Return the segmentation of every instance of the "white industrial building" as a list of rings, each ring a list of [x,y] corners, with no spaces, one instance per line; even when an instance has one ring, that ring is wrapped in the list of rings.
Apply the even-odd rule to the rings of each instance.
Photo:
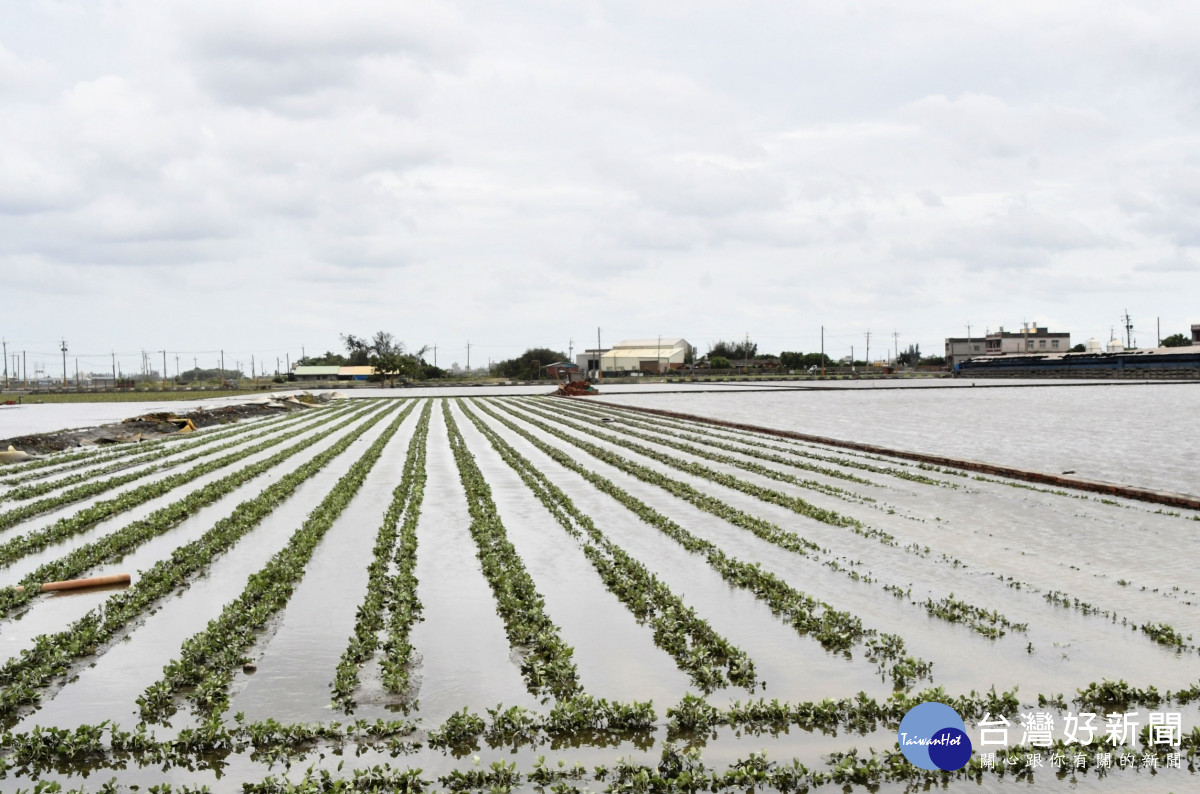
[[[692,354],[694,348],[683,338],[655,338],[645,339],[623,340],[601,355],[601,368],[603,372],[663,372],[683,367]]]

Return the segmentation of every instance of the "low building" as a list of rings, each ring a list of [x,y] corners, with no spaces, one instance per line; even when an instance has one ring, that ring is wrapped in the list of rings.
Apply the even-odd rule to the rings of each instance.
[[[372,366],[342,366],[338,368],[337,378],[339,380],[368,381],[375,373],[375,368]]]
[[[332,381],[338,379],[340,367],[336,365],[310,365],[308,366],[296,366],[293,371],[293,379],[297,381]]]
[[[1071,349],[1070,334],[1066,332],[1052,333],[1045,327],[1032,323],[1024,325],[1020,332],[1006,332],[1002,325],[997,332],[986,333],[982,338],[972,337],[946,338],[945,355],[947,365],[952,368],[958,364],[978,356],[990,356],[1010,354],[1054,354],[1067,352]]]
[[[984,356],[984,339],[980,337],[963,337],[959,338],[945,338],[945,357],[947,366],[952,368],[957,364],[975,357]]]
[[[624,340],[601,355],[601,368],[603,372],[646,372],[659,373],[684,367],[693,354],[693,347],[685,340],[681,338],[644,339]]]
[[[601,358],[603,354],[609,352],[611,348],[598,349],[587,349],[576,355],[576,363],[580,368],[589,373],[593,373],[599,370]]]
[[[1200,324],[1191,324],[1191,337],[1193,345],[1200,345]]]

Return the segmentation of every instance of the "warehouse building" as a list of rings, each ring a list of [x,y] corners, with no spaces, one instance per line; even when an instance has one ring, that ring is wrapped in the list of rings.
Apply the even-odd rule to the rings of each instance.
[[[655,338],[624,340],[603,353],[601,357],[601,368],[604,373],[617,372],[639,372],[660,373],[684,367],[693,354],[693,347],[683,338]]]

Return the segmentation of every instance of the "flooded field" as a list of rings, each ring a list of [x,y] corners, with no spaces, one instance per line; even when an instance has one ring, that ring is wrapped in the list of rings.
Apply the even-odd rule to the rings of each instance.
[[[322,409],[132,447],[68,454],[0,468],[0,694],[2,790],[29,789],[42,780],[85,791],[160,784],[225,791],[555,790],[560,791],[764,790],[1185,791],[1198,786],[1193,764],[1200,738],[1199,514],[631,411],[622,404],[647,406],[845,439],[1195,493],[1196,412],[1166,423],[1163,412],[1194,397],[1197,386],[1056,387],[1028,389],[760,390],[738,384],[738,392],[612,389],[599,401],[549,399],[542,388],[359,394]],[[908,708],[931,699],[961,713],[976,753],[961,772],[924,772],[902,759],[896,731]],[[130,588],[54,595],[36,592],[41,582],[130,572]]]

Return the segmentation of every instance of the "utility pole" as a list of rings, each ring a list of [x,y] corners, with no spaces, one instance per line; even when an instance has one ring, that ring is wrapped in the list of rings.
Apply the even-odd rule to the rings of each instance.
[[[80,387],[80,377],[78,363],[78,359],[79,358],[75,357],[75,364],[76,386],[77,391]]]
[[[179,356],[177,355],[175,356],[176,366],[176,381],[178,382],[180,378],[180,371]]]
[[[871,367],[871,362],[869,356],[869,345],[871,333],[869,329],[866,333],[866,342],[865,365],[867,371],[869,374]]]
[[[1127,339],[1126,350],[1132,349],[1132,334],[1133,324],[1126,308],[1124,316],[1126,333],[1127,333]]]
[[[28,384],[26,360],[26,351],[23,350],[21,355],[22,367],[22,378],[24,390],[28,391]]]
[[[1161,346],[1161,318],[1156,316],[1156,348]]]
[[[434,367],[437,368],[437,344],[436,342],[433,346],[434,360]]]
[[[967,324],[966,326],[968,334],[967,341],[967,347],[966,360],[970,360],[970,357],[972,349],[971,324]]]
[[[220,350],[220,370],[219,379],[221,383],[220,385],[224,387],[225,374],[225,370],[223,350]]]
[[[569,350],[568,361],[573,362],[573,338],[569,340]]]
[[[6,339],[0,339],[0,343],[3,347],[4,363],[4,387],[7,391],[9,385],[8,370],[8,363],[7,354]]]
[[[255,359],[252,353],[252,380],[255,387],[257,388],[257,378],[255,366]]]
[[[63,375],[62,384],[65,389],[67,384],[66,355],[68,348],[64,338],[61,342],[61,347],[63,366]]]
[[[893,365],[898,368],[899,364],[898,359],[898,331],[893,330],[894,344],[894,350]]]
[[[851,347],[851,362],[852,374],[856,371],[855,365],[854,344]]]
[[[597,380],[602,380],[602,365],[601,330],[598,326],[597,329],[597,347],[596,352],[597,360]]]
[[[822,324],[821,329],[821,375],[823,379],[826,375],[825,366],[824,339],[824,328]]]
[[[466,360],[467,364],[466,369],[468,378],[470,374],[470,352],[471,344],[469,340],[467,342],[467,355]]]
[[[161,352],[162,356],[162,360],[163,370],[162,376],[163,390],[165,391],[167,387],[167,371],[166,352],[164,348]]]

